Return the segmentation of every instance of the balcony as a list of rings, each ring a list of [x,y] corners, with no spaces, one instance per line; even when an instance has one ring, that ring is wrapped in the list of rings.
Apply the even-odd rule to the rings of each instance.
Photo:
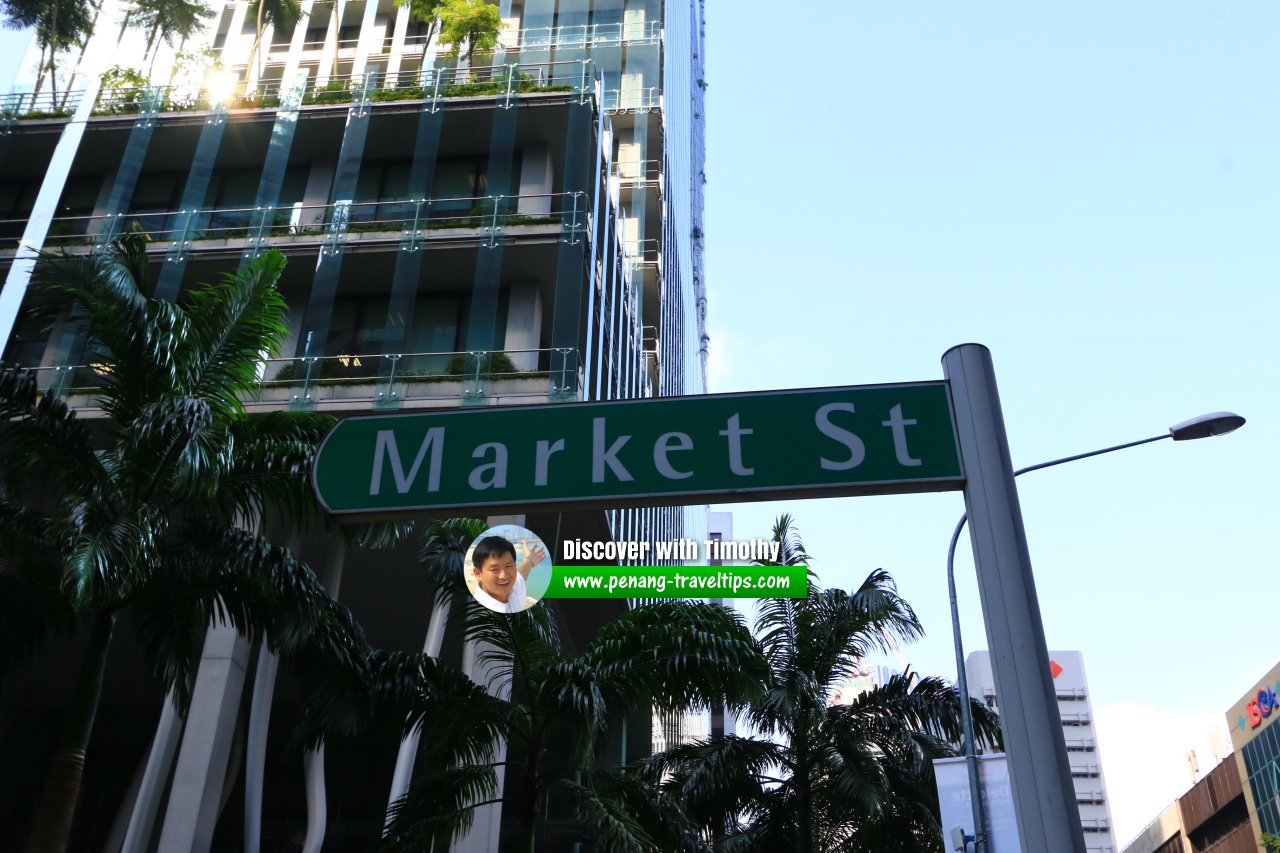
[[[524,29],[500,36],[499,41],[500,48],[508,50],[533,50],[555,48],[577,48],[590,49],[625,45],[656,44],[661,40],[662,32],[660,21],[634,21],[616,23],[534,28]]]
[[[132,213],[116,216],[65,216],[52,218],[44,249],[87,247],[109,241],[114,236],[132,228],[144,232],[156,248],[183,253],[205,251],[242,251],[253,247],[300,245],[322,246],[327,243],[358,244],[399,244],[416,249],[432,243],[479,242],[488,245],[520,237],[586,239],[590,232],[587,194],[574,193],[348,202],[319,205],[292,204],[263,208],[232,208]],[[16,251],[27,219],[0,220],[0,254]]]
[[[300,93],[302,106],[383,103],[397,101],[425,101],[435,104],[443,100],[459,98],[496,98],[507,105],[520,96],[554,93],[577,95],[583,101],[600,93],[600,77],[591,62],[580,60],[523,65],[515,63],[481,67],[430,69],[421,72],[384,75],[373,71],[359,76],[331,77],[321,86],[314,75],[306,78]],[[203,112],[218,109],[278,109],[288,89],[278,79],[247,86],[229,74],[213,75],[202,86],[183,85],[104,88],[99,94],[90,115],[102,117],[183,112]],[[12,92],[0,98],[0,124],[30,120],[66,118],[73,114],[83,97],[83,89],[54,94],[46,90],[38,94]]]
[[[638,87],[606,90],[603,94],[602,107],[608,113],[641,113],[657,111],[662,109],[662,93],[659,87]]]
[[[612,163],[610,174],[618,183],[621,188],[638,189],[657,189],[661,187],[663,179],[662,164],[659,160],[624,160]]]
[[[450,407],[462,405],[505,405],[542,403],[574,394],[583,385],[578,350],[567,348],[523,350],[377,354],[350,354],[263,360],[256,390],[242,402],[250,412],[287,408],[339,412]],[[96,390],[112,369],[108,364],[33,367],[42,393],[56,393],[89,417],[102,406]]]

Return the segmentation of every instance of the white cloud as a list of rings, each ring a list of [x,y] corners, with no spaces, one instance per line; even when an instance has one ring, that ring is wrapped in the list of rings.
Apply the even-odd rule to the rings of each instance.
[[[1188,761],[1188,752],[1195,751],[1201,778],[1215,767],[1214,749],[1228,754],[1230,746],[1222,716],[1213,714],[1183,714],[1144,704],[1118,704],[1099,708],[1095,714],[1098,743],[1116,841],[1121,849],[1177,798],[1186,792],[1194,783]],[[1211,734],[1216,728],[1220,733],[1220,740],[1214,745]]]

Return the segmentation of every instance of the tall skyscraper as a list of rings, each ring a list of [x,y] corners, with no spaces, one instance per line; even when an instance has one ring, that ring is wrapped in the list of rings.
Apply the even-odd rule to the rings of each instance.
[[[705,391],[705,307],[702,254],[705,90],[703,0],[499,0],[501,28],[493,51],[461,42],[452,56],[436,27],[391,0],[303,0],[296,26],[263,26],[246,0],[213,4],[206,27],[185,40],[134,28],[125,3],[104,0],[85,48],[60,55],[55,79],[36,75],[35,47],[0,114],[0,339],[5,360],[38,369],[41,384],[92,410],[94,371],[70,316],[48,331],[24,310],[36,252],[85,252],[133,228],[148,234],[152,293],[176,299],[191,282],[211,280],[272,247],[289,258],[281,286],[290,310],[290,337],[284,357],[267,363],[250,410],[320,410],[344,416],[375,412],[694,394]],[[191,713],[183,724],[162,717],[162,699],[127,678],[108,678],[99,723],[112,732],[85,782],[81,831],[93,846],[140,840],[167,849],[207,850],[212,838],[236,838],[235,824],[259,820],[264,838],[314,837],[324,823],[306,800],[324,792],[325,771],[285,759],[279,733],[297,713],[297,694],[276,680],[268,656],[216,628],[207,639]],[[430,610],[407,549],[383,557],[301,543],[380,647],[421,650]],[[356,849],[381,825],[397,757],[393,748],[329,754],[327,850]],[[521,517],[547,538],[706,539],[706,508],[640,508]],[[27,705],[0,713],[0,739],[40,735],[61,698],[49,679],[27,672]],[[572,641],[580,644],[627,603],[591,601],[563,607]],[[12,770],[11,808],[29,804],[43,752]],[[649,721],[638,721],[609,752],[633,757],[653,740]],[[508,824],[497,809],[479,820],[468,844],[486,849]]]
[[[1091,853],[1114,853],[1117,849],[1114,838],[1101,761],[1098,751],[1093,715],[1082,655],[1074,651],[1050,651],[1050,662],[1063,729],[1087,850]],[[988,651],[975,651],[966,658],[966,673],[971,696],[998,710],[1000,706]]]

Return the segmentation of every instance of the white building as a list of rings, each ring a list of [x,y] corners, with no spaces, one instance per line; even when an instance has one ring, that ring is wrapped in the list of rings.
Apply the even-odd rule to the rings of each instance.
[[[1074,651],[1049,651],[1050,661],[1069,760],[1088,853],[1114,853],[1117,849],[1115,842],[1088,688],[1082,654]],[[965,662],[970,695],[999,711],[999,705],[989,652],[978,651],[970,654]]]

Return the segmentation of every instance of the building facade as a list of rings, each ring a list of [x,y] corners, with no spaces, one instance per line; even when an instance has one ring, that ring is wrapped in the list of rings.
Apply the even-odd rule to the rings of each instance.
[[[1116,849],[1101,760],[1098,750],[1092,710],[1082,655],[1073,651],[1050,651],[1051,666],[1059,709],[1087,850],[1091,853],[1115,853]],[[998,710],[999,706],[989,652],[978,651],[970,654],[966,660],[966,673],[971,696]]]
[[[1249,823],[1244,794],[1234,756],[1228,756],[1168,807],[1123,849],[1123,853],[1256,853],[1258,847]]]
[[[62,60],[57,81],[22,75],[0,111],[0,342],[5,361],[37,369],[42,385],[92,409],[94,371],[70,316],[48,329],[24,311],[32,269],[40,251],[86,252],[131,229],[148,234],[151,292],[175,299],[193,282],[212,280],[272,247],[289,258],[280,286],[290,310],[287,351],[266,363],[250,411],[315,410],[343,415],[467,406],[521,405],[692,394],[705,392],[705,304],[702,254],[705,90],[703,0],[499,0],[501,31],[493,52],[451,54],[434,28],[391,0],[304,0],[296,27],[262,29],[245,0],[216,3],[205,31],[175,47],[129,28],[124,3],[105,0],[85,50]],[[112,733],[91,757],[80,820],[83,848],[146,850],[260,849],[366,849],[404,775],[403,746],[384,745],[298,762],[276,748],[298,710],[296,690],[277,678],[269,655],[220,629],[209,631],[191,713],[183,721],[123,659],[110,670],[98,724]],[[415,554],[407,550],[376,556],[323,543],[297,544],[381,647],[421,651],[432,619],[429,592],[414,585]],[[5,807],[0,849],[17,843],[52,729],[45,722],[66,699],[39,671],[73,655],[54,648],[0,707]],[[706,539],[706,507],[650,507],[515,518],[547,538]],[[582,642],[627,603],[590,601],[564,605],[571,642]],[[499,804],[480,817],[461,849],[492,849],[511,831]],[[604,759],[642,754],[659,735],[648,718],[626,728]],[[552,847],[577,836],[567,816]],[[441,654],[466,663],[466,652],[445,642]]]
[[[1274,724],[1280,716],[1280,703],[1276,700],[1280,691],[1280,662],[1227,711],[1226,716],[1239,775],[1254,839],[1260,839],[1264,833],[1280,836],[1280,727]]]

